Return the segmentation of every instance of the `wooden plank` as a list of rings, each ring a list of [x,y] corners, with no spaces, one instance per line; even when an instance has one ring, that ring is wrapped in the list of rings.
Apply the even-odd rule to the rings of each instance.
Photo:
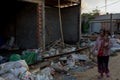
[[[38,48],[42,46],[41,45],[42,39],[41,40],[42,36],[42,11],[41,7],[42,9],[42,4],[40,2],[37,6],[37,38]]]
[[[43,30],[42,28],[43,32],[42,30],[42,37],[43,35],[42,40],[43,38],[42,42],[43,40],[43,47],[42,45],[43,49],[44,52],[46,47],[45,46],[45,41],[46,43],[45,38],[45,0],[42,0],[42,23],[43,21],[42,26]]]
[[[58,4],[59,12],[59,18],[60,26],[61,38],[62,44],[64,48],[64,38],[63,34],[62,21],[61,13],[60,4],[60,0],[58,0]]]
[[[61,56],[66,55],[67,55],[78,52],[91,48],[89,47],[86,47],[79,49],[75,51],[64,53],[52,56],[42,58],[44,59],[48,59]]]
[[[42,1],[40,0],[19,0],[17,1],[22,1],[34,3],[40,3]]]
[[[79,30],[78,28],[79,32],[79,40],[78,44],[81,44],[80,43],[82,32],[82,25],[81,27],[82,22],[81,24],[82,19],[81,12],[82,11],[81,8],[82,10],[81,5],[82,1],[80,0],[78,1],[80,2],[79,9]],[[80,45],[78,45],[78,46],[79,46]]]

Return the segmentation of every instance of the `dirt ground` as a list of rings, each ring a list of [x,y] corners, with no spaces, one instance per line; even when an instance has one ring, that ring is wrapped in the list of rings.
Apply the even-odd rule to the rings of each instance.
[[[107,77],[105,75],[103,79],[97,79],[98,74],[97,69],[97,67],[96,66],[92,68],[85,70],[87,71],[81,72],[70,73],[70,75],[76,77],[77,79],[78,80],[120,80],[120,52],[116,53],[119,55],[115,56],[111,56],[110,58],[109,65],[111,78],[109,79],[105,78]],[[59,74],[58,74],[56,78],[55,76],[55,80],[62,80],[60,78],[65,75],[61,74],[63,75]],[[33,71],[37,72],[35,71],[39,71],[39,70],[38,66],[39,67],[43,64],[40,64],[36,66],[36,70],[30,71],[33,73],[35,72]]]
[[[73,73],[73,75],[77,77],[78,80],[120,80],[120,52],[116,53],[119,55],[115,56],[111,56],[110,59],[109,65],[111,78],[109,79],[105,78],[107,77],[105,75],[103,79],[97,79],[98,74],[97,71],[97,67],[92,68],[87,70],[84,72]]]

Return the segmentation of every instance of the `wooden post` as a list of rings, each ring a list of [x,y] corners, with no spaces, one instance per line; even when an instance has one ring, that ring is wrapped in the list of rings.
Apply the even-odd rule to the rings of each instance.
[[[80,41],[82,32],[82,26],[81,28],[82,20],[81,12],[82,10],[81,5],[82,1],[80,0],[79,0],[80,4],[79,13],[79,40],[78,45],[79,43],[78,47],[80,45]]]
[[[37,6],[37,40],[38,48],[42,47],[41,46],[42,38],[41,39],[42,35],[42,9],[41,11],[42,6],[41,3],[38,3]]]
[[[43,49],[45,52],[45,41],[46,43],[45,39],[45,35],[46,37],[45,32],[45,0],[42,0],[42,16],[43,24],[42,22],[43,29],[42,33],[43,39]]]
[[[38,23],[37,28],[37,37],[38,41],[37,39],[38,43],[38,48],[42,47],[43,51],[45,50],[45,0],[43,0],[39,2],[37,6],[37,25]]]
[[[60,28],[61,35],[62,45],[64,48],[64,39],[63,35],[62,22],[61,13],[60,4],[60,0],[58,0],[58,4],[59,12],[59,16]]]
[[[111,34],[113,34],[113,30],[112,21],[112,14],[110,14],[110,28]]]

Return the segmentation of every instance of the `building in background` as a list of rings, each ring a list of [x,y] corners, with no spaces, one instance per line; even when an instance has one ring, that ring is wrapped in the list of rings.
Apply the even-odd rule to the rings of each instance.
[[[89,27],[90,32],[100,32],[98,31],[102,28],[103,29],[108,30],[112,33],[117,32],[115,33],[119,33],[120,31],[120,13],[118,14],[119,13],[115,14],[111,14],[101,15],[90,21],[90,29]]]

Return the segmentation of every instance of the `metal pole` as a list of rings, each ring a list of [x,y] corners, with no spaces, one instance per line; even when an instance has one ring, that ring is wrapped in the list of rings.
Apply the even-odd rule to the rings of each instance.
[[[105,0],[105,13],[107,13],[107,0]]]

